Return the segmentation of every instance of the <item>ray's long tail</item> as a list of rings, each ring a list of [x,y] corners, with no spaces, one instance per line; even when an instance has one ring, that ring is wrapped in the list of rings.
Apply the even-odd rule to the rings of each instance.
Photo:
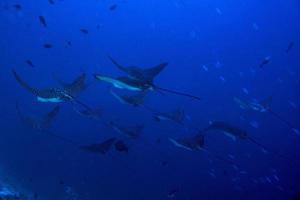
[[[248,140],[254,144],[268,152],[269,152],[277,157],[285,160],[289,163],[295,167],[299,168],[300,166],[300,164],[297,163],[290,158],[285,155],[273,150],[266,146],[260,143],[256,140],[254,138],[248,137]]]
[[[294,129],[296,128],[288,121],[276,113],[270,109],[268,109],[268,111],[271,115],[275,117],[279,120],[286,124],[289,128]]]
[[[225,158],[224,157],[217,154],[211,152],[206,149],[204,149],[202,148],[201,150],[208,154],[210,156],[218,160],[226,163],[233,166],[238,167],[239,167],[239,165],[233,161]]]
[[[157,86],[153,87],[157,90],[164,92],[170,93],[173,94],[180,96],[184,96],[190,98],[200,101],[201,99],[201,98],[190,94],[178,91],[173,90],[160,87]]]

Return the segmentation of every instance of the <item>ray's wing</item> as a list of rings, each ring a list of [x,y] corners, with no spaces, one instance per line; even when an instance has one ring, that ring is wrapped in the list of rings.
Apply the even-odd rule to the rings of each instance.
[[[86,81],[86,75],[87,74],[83,73],[81,75],[76,78],[73,82],[64,86],[66,88],[63,88],[71,94],[76,94],[82,91],[86,88],[85,79]]]
[[[58,114],[60,110],[60,108],[61,107],[57,106],[53,108],[50,112],[45,115],[42,121],[42,128],[46,128],[45,129],[49,127],[54,119]]]
[[[161,71],[169,64],[167,63],[162,63],[154,67],[146,69],[143,70],[143,74],[146,79],[150,81],[152,81],[157,75],[161,73]]]
[[[33,94],[37,96],[38,96],[39,92],[39,90],[35,88],[32,87],[21,78],[13,68],[12,72],[17,82],[24,88]]]
[[[121,65],[114,59],[110,56],[108,56],[108,57],[115,66],[122,71],[126,73],[128,73],[128,69],[125,67]]]

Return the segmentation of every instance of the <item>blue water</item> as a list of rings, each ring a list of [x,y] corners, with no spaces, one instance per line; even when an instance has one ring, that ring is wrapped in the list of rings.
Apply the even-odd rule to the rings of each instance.
[[[283,122],[288,121],[296,129],[300,129],[300,25],[300,2],[296,0],[249,0],[239,1],[209,0],[170,0],[158,1],[118,0],[90,0],[86,1],[72,0],[55,0],[53,5],[48,1],[0,0],[0,79],[1,83],[0,130],[0,170],[17,186],[28,192],[30,197],[36,195],[36,199],[55,200],[72,199],[95,200],[150,200],[177,199],[181,200],[242,199],[292,199],[300,190],[300,160],[300,136]],[[11,73],[12,68],[16,70],[20,76],[34,87],[43,88],[60,86],[54,76],[68,83],[82,72],[86,72],[88,88],[76,97],[87,105],[103,109],[101,120],[94,120],[78,115],[70,102],[60,103],[60,112],[50,128],[51,132],[83,145],[102,142],[108,138],[115,137],[124,141],[129,147],[129,153],[119,152],[113,148],[105,155],[83,151],[75,145],[26,126],[18,117],[15,105],[18,101],[23,114],[41,116],[58,104],[38,102],[35,97],[18,84]],[[120,104],[109,92],[110,85],[94,79],[93,74],[98,73],[114,77],[124,75],[108,58],[109,54],[125,66],[139,66],[146,68],[165,62],[170,63],[155,79],[155,85],[201,97],[201,101],[171,94],[152,91],[146,97],[145,104],[153,109],[165,112],[181,107],[187,115],[184,126],[168,121],[155,122],[152,114],[142,108]],[[174,146],[168,139],[193,136],[196,129],[202,129],[217,120],[228,122],[247,131],[249,135],[277,153],[266,152],[256,145],[246,140],[233,140],[218,132],[212,133],[206,138],[205,145],[211,154],[232,160],[236,165],[229,164],[202,151],[190,151]],[[145,129],[141,137],[133,141],[102,124],[110,119],[124,125],[145,124]],[[280,120],[269,113],[240,108],[233,97],[247,101],[262,100],[272,95],[271,109],[285,121]],[[269,55],[271,61],[262,68],[258,66]],[[39,22],[39,16],[45,16],[47,28]],[[47,49],[42,46],[46,43],[53,44],[52,48]],[[287,48],[292,41],[294,45],[287,54]],[[34,66],[27,65],[26,60],[31,60]],[[81,32],[82,28],[88,30],[88,35]],[[21,4],[21,9],[16,8],[15,4]],[[289,158],[280,158],[279,153]],[[130,93],[124,89],[119,92]],[[174,196],[170,195],[175,189]]]

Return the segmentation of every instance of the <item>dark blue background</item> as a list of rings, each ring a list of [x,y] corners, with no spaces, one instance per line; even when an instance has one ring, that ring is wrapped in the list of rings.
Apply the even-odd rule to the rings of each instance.
[[[259,100],[273,95],[272,109],[300,128],[300,85],[299,81],[300,51],[300,3],[296,0],[235,1],[207,0],[167,0],[161,1],[115,0],[57,1],[51,6],[48,1],[2,0],[0,4],[0,93],[1,97],[0,112],[1,137],[0,142],[1,167],[15,179],[16,184],[39,194],[42,199],[64,199],[66,184],[78,193],[81,199],[97,200],[102,199],[167,199],[168,192],[175,188],[181,188],[175,198],[184,200],[213,199],[291,199],[291,195],[299,189],[300,170],[272,154],[264,154],[261,149],[246,141],[233,141],[220,134],[213,134],[206,140],[209,151],[223,156],[234,155],[236,161],[248,174],[242,174],[226,163],[211,158],[203,152],[191,152],[176,148],[168,141],[168,137],[176,137],[195,134],[169,122],[156,123],[148,112],[142,109],[121,105],[108,93],[107,84],[94,81],[91,75],[96,72],[114,76],[121,74],[106,56],[111,55],[122,64],[150,67],[166,61],[170,65],[155,79],[156,85],[191,93],[202,97],[201,102],[170,95],[163,95],[154,92],[149,95],[145,104],[165,112],[182,106],[190,117],[189,126],[203,128],[212,120],[224,120],[244,128],[258,141],[299,162],[300,136],[295,134],[282,123],[267,113],[241,110],[233,100],[235,96],[249,101],[254,98]],[[136,141],[129,141],[130,151],[127,156],[114,151],[104,156],[86,153],[69,144],[30,129],[20,122],[15,110],[15,101],[21,102],[23,112],[42,114],[52,108],[51,104],[38,103],[33,96],[18,85],[11,74],[12,67],[16,69],[25,80],[38,87],[58,86],[52,74],[69,81],[82,72],[87,72],[90,86],[80,97],[82,101],[104,110],[104,120],[116,119],[126,124],[143,123],[147,126],[143,137]],[[64,104],[51,130],[56,133],[84,144],[98,142],[118,134],[96,122],[76,115],[69,104]],[[258,66],[265,56],[271,56],[271,63],[261,70]],[[37,19],[41,14],[47,19],[48,28],[43,28]],[[284,51],[292,40],[296,44],[289,54]],[[281,180],[267,183],[265,177],[272,178],[275,173]],[[22,4],[22,11],[16,11],[12,6],[16,3]],[[44,42],[53,44],[53,49],[43,49]],[[36,67],[31,68],[24,62],[30,58]],[[252,128],[250,121],[257,121],[260,127]],[[89,34],[85,35],[80,32],[81,28],[89,29]],[[108,8],[114,4],[118,5],[114,12]],[[167,166],[160,166],[163,160],[169,161]],[[161,138],[161,144],[155,144],[156,138]],[[250,94],[243,93],[243,87],[248,90]],[[72,46],[67,46],[67,41],[72,41]],[[293,102],[299,107],[294,107],[288,102]],[[209,174],[214,172],[216,179]],[[62,179],[65,185],[59,184]],[[209,70],[204,70],[203,65]]]

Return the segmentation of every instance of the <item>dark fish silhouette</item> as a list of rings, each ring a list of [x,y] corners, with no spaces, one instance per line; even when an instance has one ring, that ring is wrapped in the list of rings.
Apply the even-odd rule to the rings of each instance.
[[[108,8],[112,11],[116,10],[118,6],[117,4],[114,4],[112,5]]]
[[[31,60],[26,60],[26,64],[27,64],[31,67],[35,67],[35,65],[33,64]]]
[[[22,5],[20,4],[14,4],[12,7],[17,11],[21,11],[22,9]]]
[[[290,42],[286,50],[286,53],[289,53],[293,48],[295,44],[294,42]]]
[[[55,3],[54,0],[48,0],[48,2],[52,5],[56,4]]]
[[[266,65],[270,63],[270,61],[271,57],[267,56],[269,57],[265,57],[261,63],[260,63],[259,67],[262,68]]]
[[[128,153],[129,149],[127,145],[121,140],[117,140],[119,141],[116,141],[115,145],[115,149],[120,152],[123,152]]]
[[[41,24],[45,27],[47,27],[47,25],[46,20],[44,16],[39,16],[39,20]]]
[[[125,104],[131,105],[134,106],[140,106],[144,104],[144,101],[147,94],[147,91],[143,91],[136,93],[138,94],[132,95],[120,95],[116,93],[111,90],[110,91],[111,95],[117,99],[120,103]]]
[[[83,150],[94,153],[106,154],[109,151],[116,140],[116,138],[111,138],[109,139],[108,139],[101,143],[92,144],[88,145],[84,145],[80,147]]]
[[[47,49],[53,48],[53,45],[49,43],[46,43],[42,46]]]
[[[144,129],[144,125],[139,124],[137,125],[131,126],[127,126],[125,127],[118,124],[112,121],[107,124],[107,125],[113,129],[117,132],[128,137],[133,139],[137,139],[142,133]]]
[[[79,30],[84,34],[88,34],[90,32],[86,29],[82,28]]]

